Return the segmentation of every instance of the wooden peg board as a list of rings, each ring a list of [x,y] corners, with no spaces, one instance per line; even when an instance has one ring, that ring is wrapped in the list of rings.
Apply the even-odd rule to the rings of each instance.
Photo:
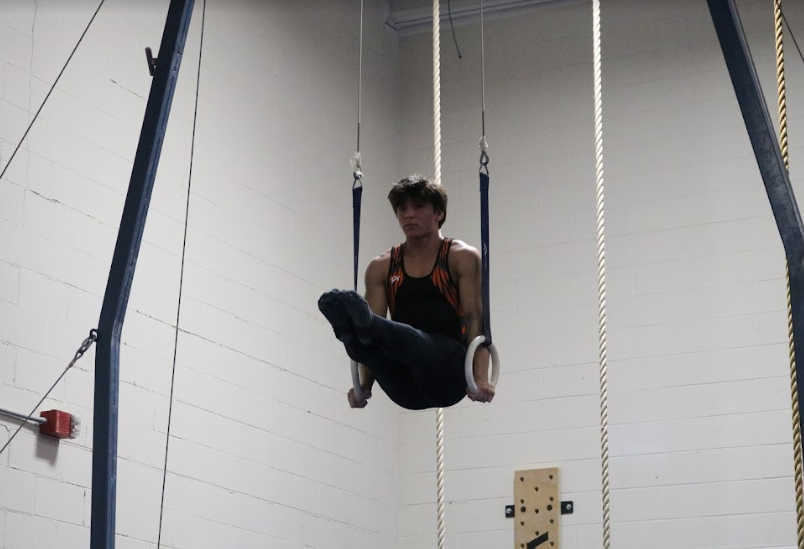
[[[516,471],[514,480],[515,528],[515,549],[560,549],[560,526],[561,506],[559,484],[559,468],[544,469]]]

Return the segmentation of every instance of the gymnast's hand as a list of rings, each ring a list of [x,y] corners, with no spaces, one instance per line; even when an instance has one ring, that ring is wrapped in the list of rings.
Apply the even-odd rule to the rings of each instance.
[[[371,393],[370,389],[362,389],[362,399],[355,394],[354,387],[348,391],[348,397],[349,403],[351,408],[364,408],[367,404],[367,400],[371,397]]]
[[[470,388],[467,387],[467,394],[471,401],[488,403],[493,400],[495,393],[495,387],[487,380],[475,380],[477,387],[477,391],[473,393]]]

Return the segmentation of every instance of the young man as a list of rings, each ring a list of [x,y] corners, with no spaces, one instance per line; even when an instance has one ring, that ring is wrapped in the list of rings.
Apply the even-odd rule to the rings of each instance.
[[[375,380],[394,402],[408,410],[452,406],[468,395],[473,401],[490,402],[494,396],[494,388],[488,381],[489,351],[484,345],[477,349],[474,359],[474,375],[478,390],[474,394],[467,388],[464,365],[467,343],[482,333],[481,258],[478,250],[460,241],[442,237],[440,230],[446,218],[448,197],[444,188],[421,176],[410,176],[393,185],[388,197],[406,240],[372,260],[365,273],[366,299],[354,292],[333,290],[322,295],[318,307],[333,327],[336,336],[345,346],[348,355],[360,365],[362,399],[350,388],[348,398],[351,408],[365,408]],[[385,319],[390,309],[391,319]]]

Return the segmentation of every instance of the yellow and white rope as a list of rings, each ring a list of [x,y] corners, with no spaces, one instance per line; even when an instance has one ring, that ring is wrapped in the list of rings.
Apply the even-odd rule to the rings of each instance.
[[[602,489],[603,517],[603,548],[609,549],[610,543],[609,459],[608,436],[608,383],[607,360],[605,248],[604,201],[603,136],[602,105],[602,73],[600,0],[593,0],[593,43],[594,65],[594,119],[596,170],[597,257],[598,271],[598,280],[600,383],[601,425]]]
[[[794,452],[794,478],[796,501],[798,549],[804,549],[804,492],[802,488],[802,445],[800,423],[800,413],[798,395],[798,387],[792,313],[791,292],[788,266],[786,261],[785,266],[787,297],[789,364],[790,370]],[[774,0],[775,41],[776,47],[778,105],[780,129],[780,147],[785,166],[789,170],[786,89],[784,53],[784,42],[783,15],[781,7],[781,0]]]
[[[433,108],[434,130],[434,183],[441,186],[441,114],[440,81],[440,5],[439,0],[433,0]],[[444,488],[444,412],[443,408],[438,408],[436,414],[436,429],[437,441],[436,445],[437,491],[437,505],[438,545],[439,549],[445,549],[445,515]]]

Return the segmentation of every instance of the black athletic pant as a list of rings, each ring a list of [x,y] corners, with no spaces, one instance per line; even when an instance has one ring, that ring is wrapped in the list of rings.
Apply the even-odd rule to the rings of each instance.
[[[356,340],[345,345],[348,355],[354,360],[366,366],[373,374],[378,384],[395,403],[404,408],[415,410],[437,407],[450,407],[465,398],[467,386],[464,371],[465,347],[458,341],[440,334],[428,334],[405,324],[392,321],[375,315],[371,328],[371,344],[363,344]]]

